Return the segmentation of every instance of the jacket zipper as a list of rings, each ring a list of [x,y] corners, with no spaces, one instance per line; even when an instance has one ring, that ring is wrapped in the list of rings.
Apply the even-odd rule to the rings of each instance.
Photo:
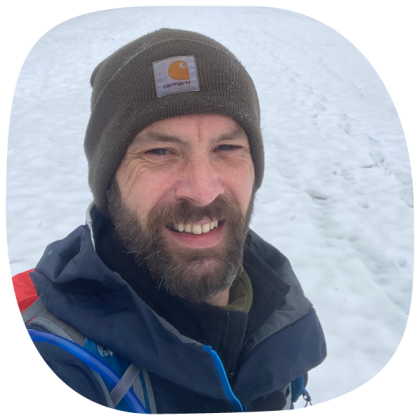
[[[236,412],[241,412],[245,411],[242,405],[238,399],[234,394],[231,388],[226,372],[220,359],[217,353],[213,350],[212,350],[211,346],[203,346],[203,350],[210,354],[223,388],[225,394],[228,399],[234,407]]]

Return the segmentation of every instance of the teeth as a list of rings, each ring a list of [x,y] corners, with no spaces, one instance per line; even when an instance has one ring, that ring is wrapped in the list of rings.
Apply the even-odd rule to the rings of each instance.
[[[200,234],[202,233],[202,229],[201,225],[193,225],[192,228],[192,233],[198,235],[196,234]]]
[[[179,223],[172,225],[174,230],[181,232],[191,233],[197,235],[204,233],[208,233],[209,232],[215,228],[218,227],[218,222],[217,220],[203,225],[194,224],[196,225],[188,224],[184,225],[183,223]]]

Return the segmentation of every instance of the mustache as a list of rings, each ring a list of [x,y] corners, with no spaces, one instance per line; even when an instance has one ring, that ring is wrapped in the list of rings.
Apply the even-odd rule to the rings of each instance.
[[[209,217],[212,221],[216,220],[221,221],[227,220],[241,224],[243,217],[240,207],[233,198],[225,195],[220,195],[212,202],[205,206],[197,206],[186,200],[180,200],[171,204],[159,207],[151,211],[148,223],[148,228],[153,231],[169,224],[183,223],[184,224],[197,222],[205,217]]]

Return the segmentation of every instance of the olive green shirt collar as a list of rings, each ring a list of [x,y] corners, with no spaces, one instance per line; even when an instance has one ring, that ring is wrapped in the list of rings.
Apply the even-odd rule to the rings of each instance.
[[[240,273],[234,282],[230,290],[229,305],[222,307],[229,310],[234,310],[243,312],[248,313],[251,307],[253,299],[253,292],[251,280],[241,265],[241,271]]]

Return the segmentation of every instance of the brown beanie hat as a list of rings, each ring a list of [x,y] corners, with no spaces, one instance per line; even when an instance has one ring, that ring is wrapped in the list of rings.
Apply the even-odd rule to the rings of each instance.
[[[264,156],[260,122],[260,108],[254,84],[245,69],[232,53],[213,39],[197,33],[183,30],[162,29],[146,35],[126,45],[101,62],[95,69],[91,77],[91,84],[93,89],[91,103],[91,115],[86,133],[84,145],[89,167],[89,184],[93,194],[96,206],[102,214],[107,215],[107,192],[113,177],[121,162],[130,143],[141,130],[156,121],[177,116],[207,113],[219,114],[232,118],[244,129],[248,136],[255,172],[255,190],[261,186],[264,169]]]

